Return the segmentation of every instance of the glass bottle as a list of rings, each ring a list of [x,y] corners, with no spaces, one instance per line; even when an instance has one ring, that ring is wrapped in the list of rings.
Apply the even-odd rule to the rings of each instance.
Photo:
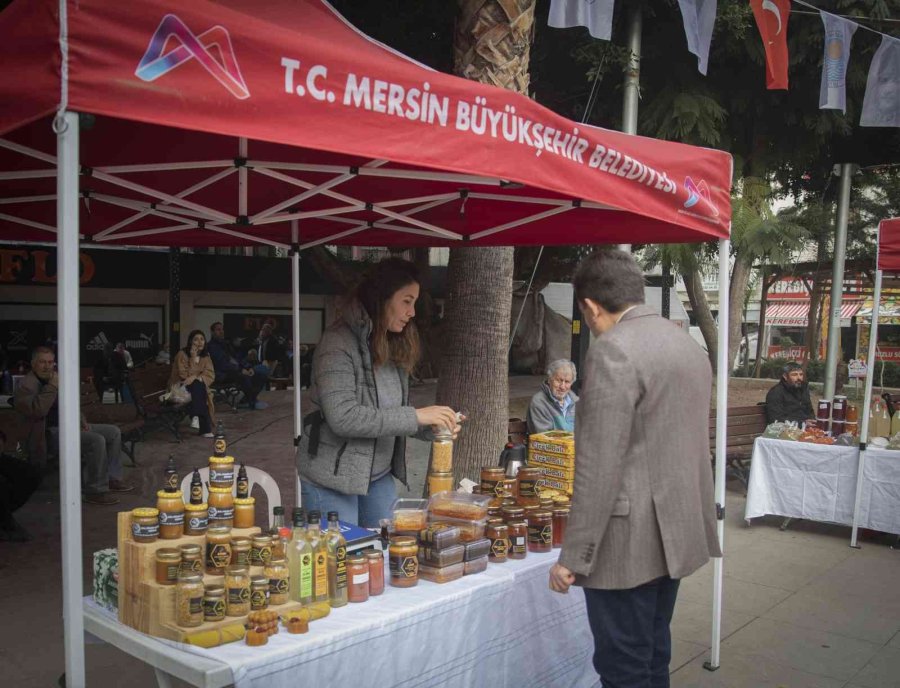
[[[190,486],[190,504],[197,505],[203,504],[203,489],[202,480],[198,469],[194,468]]]
[[[280,529],[285,527],[284,508],[283,506],[273,506],[273,515],[272,524],[269,530],[270,534],[274,536],[280,534]]]
[[[326,540],[328,556],[328,581],[330,606],[334,608],[341,607],[348,603],[348,581],[346,541],[340,532],[339,513],[331,510],[328,514],[328,530],[326,536]]]
[[[249,498],[249,482],[245,465],[241,463],[237,474],[236,495],[237,498]]]
[[[227,445],[225,431],[223,422],[220,419],[217,424],[214,440],[214,457],[226,457]]]
[[[307,522],[307,537],[313,556],[313,602],[329,602],[328,570],[328,550],[326,538],[321,531],[321,515],[319,511],[309,511]]]
[[[178,476],[174,456],[170,454],[164,474],[164,491],[172,493],[177,492],[179,488],[178,481]]]
[[[306,536],[304,512],[299,508],[295,508],[293,514],[294,525],[291,542],[288,548],[289,564],[289,592],[291,600],[299,602],[306,605],[312,602],[312,574],[313,570],[312,561],[312,550]]]

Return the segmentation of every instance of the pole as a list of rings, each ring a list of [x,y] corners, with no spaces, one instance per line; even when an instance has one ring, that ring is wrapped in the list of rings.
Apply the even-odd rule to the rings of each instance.
[[[832,399],[835,391],[837,361],[840,349],[841,312],[849,210],[851,183],[851,177],[855,169],[855,165],[844,163],[835,167],[835,171],[840,177],[840,183],[837,210],[837,215],[831,290],[831,305],[826,353],[825,378],[823,395],[825,399]]]
[[[170,359],[173,363],[180,347],[180,249],[176,247],[170,247],[169,254],[169,349]]]
[[[639,100],[640,94],[640,69],[642,26],[642,11],[640,2],[631,2],[629,8],[627,47],[629,51],[629,57],[624,79],[623,92],[622,132],[633,135],[637,133]],[[619,248],[626,251],[631,251],[631,244],[620,244]]]
[[[720,547],[724,553],[725,463],[727,440],[728,376],[729,369],[728,364],[729,300],[728,283],[730,244],[729,239],[720,239],[719,244],[719,301],[716,394],[715,487],[715,493],[717,517],[717,534]],[[724,561],[724,557],[714,558],[714,578],[711,656],[709,661],[704,663],[705,669],[713,671],[720,667],[720,655]]]
[[[298,220],[291,220],[292,246],[291,250],[292,280],[292,317],[293,351],[293,380],[294,402],[294,446],[298,447],[302,433],[301,380],[301,365],[299,348],[300,342],[300,272],[299,237]],[[295,503],[297,507],[301,506],[301,497],[299,473],[296,477],[296,490]]]
[[[85,684],[84,628],[82,604],[83,585],[81,496],[79,316],[79,121],[77,113],[65,112],[61,118],[56,120],[58,165],[57,178],[58,275],[57,288],[59,388],[58,402],[59,418],[59,447],[64,635],[66,682],[71,688],[83,688]]]

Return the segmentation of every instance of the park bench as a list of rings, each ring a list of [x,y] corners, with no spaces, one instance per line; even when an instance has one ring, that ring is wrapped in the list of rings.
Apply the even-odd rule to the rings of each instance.
[[[134,465],[137,465],[135,454],[135,444],[143,439],[144,419],[138,414],[134,404],[126,403],[104,404],[98,400],[96,385],[91,380],[82,380],[80,401],[82,414],[88,423],[106,424],[117,426],[121,432],[122,449]]]
[[[764,402],[753,406],[732,407],[727,409],[726,472],[726,477],[731,476],[739,480],[747,491],[749,477],[749,460],[751,456],[755,439],[764,433],[766,426],[766,407]],[[712,408],[709,417],[709,432],[711,459],[715,462],[716,409]]]
[[[177,404],[161,401],[160,397],[168,391],[168,383],[171,367],[149,362],[142,367],[133,369],[127,378],[125,383],[131,394],[137,414],[145,421],[141,432],[151,432],[158,429],[165,429],[172,433],[176,441],[180,441],[179,425],[187,417],[190,403]]]
[[[228,405],[233,412],[237,412],[238,399],[243,393],[243,389],[234,382],[220,381],[215,381],[209,388],[213,395],[213,400],[215,404],[224,403]]]

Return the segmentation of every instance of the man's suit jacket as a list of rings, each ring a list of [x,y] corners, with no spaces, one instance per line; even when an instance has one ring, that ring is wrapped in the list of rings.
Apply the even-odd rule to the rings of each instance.
[[[29,372],[20,383],[16,391],[14,399],[14,406],[17,413],[21,434],[19,438],[23,439],[29,455],[30,462],[41,467],[47,462],[48,449],[47,442],[47,417],[57,400],[58,389],[50,383],[42,384],[33,371]]]
[[[571,516],[559,562],[576,574],[576,585],[601,589],[628,589],[665,575],[678,579],[691,574],[714,556],[722,556],[717,542],[713,482],[709,456],[708,423],[712,373],[705,353],[685,332],[655,314],[653,309],[641,304],[626,313],[616,325],[593,342],[589,350],[581,397],[576,410],[576,464]]]

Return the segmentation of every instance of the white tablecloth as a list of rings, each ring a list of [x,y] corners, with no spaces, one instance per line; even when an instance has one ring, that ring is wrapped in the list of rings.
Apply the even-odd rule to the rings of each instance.
[[[305,685],[370,685],[422,688],[426,686],[516,686],[522,688],[556,686],[594,686],[599,682],[591,664],[593,642],[586,616],[583,593],[575,588],[566,596],[548,590],[548,572],[559,553],[543,554],[530,553],[526,559],[488,566],[488,571],[441,585],[422,580],[412,589],[386,588],[384,595],[334,610],[326,618],[313,622],[307,635],[276,634],[265,647],[248,647],[241,641],[209,650],[140,635],[150,645],[177,649],[179,657],[199,656],[229,665],[237,688],[293,688],[301,682]],[[117,624],[122,634],[136,631]],[[100,609],[86,603],[93,615]]]
[[[757,437],[754,444],[745,512],[745,520],[769,514],[819,521],[852,525],[859,454],[857,447],[828,446]],[[867,453],[859,526],[885,532],[900,533],[900,451],[869,449]]]

